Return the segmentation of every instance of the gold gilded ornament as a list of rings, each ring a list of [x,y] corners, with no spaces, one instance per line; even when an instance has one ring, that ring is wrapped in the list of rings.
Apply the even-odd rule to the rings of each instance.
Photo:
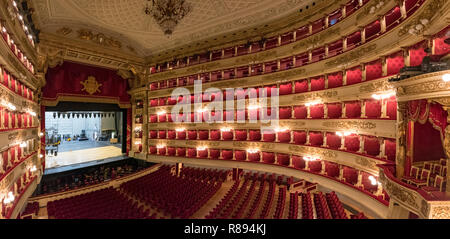
[[[85,81],[80,82],[81,85],[83,85],[83,89],[81,89],[81,91],[85,91],[91,95],[98,92],[99,93],[101,93],[100,88],[102,85],[97,82],[94,76],[89,76],[87,80]]]

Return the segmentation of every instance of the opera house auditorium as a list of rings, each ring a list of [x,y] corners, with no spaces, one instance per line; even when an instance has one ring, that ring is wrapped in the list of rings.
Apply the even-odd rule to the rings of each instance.
[[[227,0],[215,1],[193,0],[1,0],[0,10],[0,218],[5,219],[450,219],[450,13],[450,0]]]

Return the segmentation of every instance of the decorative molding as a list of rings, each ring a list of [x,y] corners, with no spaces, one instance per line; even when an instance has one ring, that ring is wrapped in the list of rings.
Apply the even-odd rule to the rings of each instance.
[[[336,58],[325,63],[326,68],[327,67],[335,67],[341,65],[347,65],[352,62],[361,57],[377,49],[377,44],[373,44],[365,47],[358,48],[355,50],[353,50],[346,54],[344,52],[344,55]]]
[[[355,121],[357,120],[354,120],[350,121],[341,121],[327,122],[323,122],[322,125],[326,127],[340,129],[344,130],[347,129],[356,129],[363,130],[374,129],[377,127],[376,123],[370,122],[369,122],[366,120],[361,120]]]

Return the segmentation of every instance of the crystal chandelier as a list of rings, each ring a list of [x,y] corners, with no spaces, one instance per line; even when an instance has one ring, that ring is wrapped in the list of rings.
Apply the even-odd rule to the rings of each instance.
[[[147,5],[144,11],[146,15],[152,16],[166,35],[170,35],[173,33],[174,29],[179,22],[188,14],[189,14],[192,9],[191,5],[184,0],[147,0]],[[151,7],[149,7],[150,1],[151,3]]]

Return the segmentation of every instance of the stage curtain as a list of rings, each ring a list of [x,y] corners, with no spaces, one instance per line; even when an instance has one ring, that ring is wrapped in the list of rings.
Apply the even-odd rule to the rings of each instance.
[[[131,110],[127,108],[127,126],[126,147],[126,151],[127,155],[130,150],[131,144]],[[41,137],[40,139],[41,149],[41,153],[43,156],[41,160],[42,161],[42,165],[43,173],[45,172],[45,163],[46,159],[45,146],[46,146],[45,137]],[[42,132],[45,136],[45,120],[40,120],[41,133]],[[41,116],[45,116],[45,106],[40,105],[40,110]],[[3,161],[3,166],[6,167],[4,163]],[[1,119],[1,114],[0,117]]]
[[[332,73],[328,75],[328,87],[329,89],[339,87],[343,85],[343,76],[341,70],[340,72]]]
[[[328,118],[333,119],[337,119],[342,117],[342,104],[340,103],[329,103],[327,104],[328,114]]]
[[[91,102],[98,103],[98,100],[107,98],[115,101],[119,104],[130,104],[130,97],[127,92],[129,88],[127,81],[119,76],[115,70],[113,70],[75,63],[69,62],[64,62],[64,63],[53,68],[48,69],[46,76],[46,84],[42,90],[43,94],[43,99],[51,101],[57,101],[59,96],[82,97],[85,102]],[[96,92],[91,95],[85,91],[82,91],[83,87],[81,83],[87,80],[89,76],[93,76],[101,86],[99,88],[100,92]]]

